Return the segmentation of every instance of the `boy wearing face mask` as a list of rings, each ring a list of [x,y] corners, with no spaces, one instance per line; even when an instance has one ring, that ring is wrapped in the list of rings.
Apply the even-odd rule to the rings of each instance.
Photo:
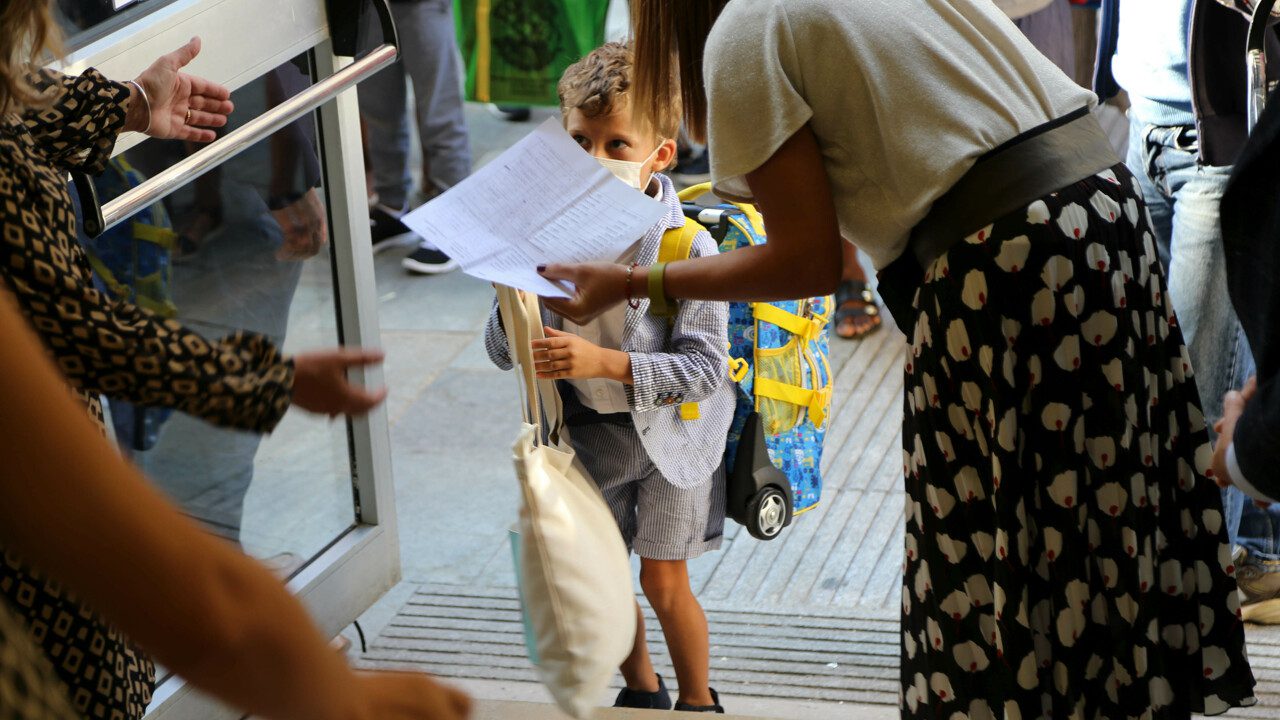
[[[706,617],[691,589],[686,562],[721,545],[725,514],[724,445],[736,400],[728,373],[727,332],[728,308],[724,302],[688,301],[680,303],[672,319],[650,314],[647,299],[637,298],[582,326],[543,310],[547,339],[533,343],[538,377],[554,379],[564,402],[571,444],[601,490],[630,549],[641,557],[640,584],[662,627],[680,688],[675,710],[722,713],[716,692],[708,686],[709,642]],[[623,181],[667,205],[668,213],[625,251],[619,262],[647,265],[656,261],[664,233],[686,223],[672,181],[658,172],[674,161],[681,100],[675,92],[660,109],[630,108],[632,60],[629,46],[610,42],[567,69],[558,87],[565,128],[583,148]],[[653,671],[639,605],[635,649],[620,668],[627,685],[617,696],[616,707],[673,709],[664,681]],[[513,367],[496,306],[486,326],[486,345],[492,362],[505,370]],[[694,240],[691,257],[716,254],[718,246],[704,230]]]

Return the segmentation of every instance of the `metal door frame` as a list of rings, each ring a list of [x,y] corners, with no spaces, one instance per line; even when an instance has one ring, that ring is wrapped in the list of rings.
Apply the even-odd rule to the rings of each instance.
[[[194,35],[202,37],[202,53],[187,69],[235,89],[305,51],[314,52],[318,86],[345,70],[348,75],[364,74],[351,58],[334,55],[325,0],[178,0],[72,52],[58,67],[72,75],[94,66],[116,80],[134,77],[158,56],[179,47]],[[321,628],[334,636],[366,610],[400,580],[399,546],[391,471],[388,420],[385,404],[366,417],[348,422],[356,525],[341,535],[288,582],[288,588],[304,602]],[[333,244],[335,295],[342,344],[353,346],[381,346],[357,102],[354,88],[319,94],[319,140]],[[240,714],[198,693],[181,679],[173,676],[158,687],[148,717],[166,720],[237,718]],[[233,150],[225,137],[199,152],[221,153],[210,168],[252,145],[255,138],[244,136]],[[166,180],[158,176],[133,190],[162,197],[191,179],[190,174],[170,181],[172,187],[148,184]],[[383,385],[383,369],[376,367],[352,372],[353,382],[372,387]],[[143,139],[123,135],[115,152],[123,152]],[[108,204],[108,224],[125,209]]]

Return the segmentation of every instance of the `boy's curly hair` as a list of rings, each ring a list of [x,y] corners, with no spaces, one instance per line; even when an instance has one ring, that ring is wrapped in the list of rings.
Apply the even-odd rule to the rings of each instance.
[[[630,109],[635,124],[644,130],[653,132],[660,137],[671,139],[676,138],[682,114],[680,98],[674,90],[662,101],[653,103],[656,107],[638,108],[632,104],[633,55],[630,43],[610,42],[594,50],[584,58],[567,69],[558,84],[558,93],[562,115],[566,117],[575,108],[589,118],[606,116],[616,111]]]

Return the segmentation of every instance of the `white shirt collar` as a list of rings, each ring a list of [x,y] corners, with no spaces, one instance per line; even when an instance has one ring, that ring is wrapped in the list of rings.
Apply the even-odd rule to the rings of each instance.
[[[651,197],[660,202],[664,201],[664,184],[657,178],[657,173],[651,174],[651,179],[649,187],[655,190]]]

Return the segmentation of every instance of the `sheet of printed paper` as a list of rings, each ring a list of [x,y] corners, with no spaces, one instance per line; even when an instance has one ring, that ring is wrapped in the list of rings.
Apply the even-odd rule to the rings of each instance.
[[[475,277],[551,297],[567,297],[573,288],[559,286],[537,275],[536,267],[541,264],[616,260],[668,211],[664,204],[622,183],[579,147],[553,117],[458,185],[404,217],[403,223],[459,262],[464,272]]]

